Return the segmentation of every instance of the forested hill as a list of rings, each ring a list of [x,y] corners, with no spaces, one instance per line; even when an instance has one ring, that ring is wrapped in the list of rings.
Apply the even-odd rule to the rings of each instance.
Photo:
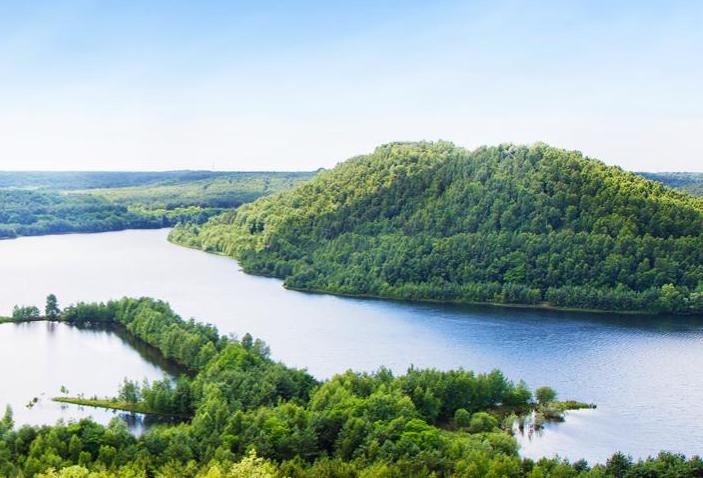
[[[543,304],[573,308],[670,312],[703,312],[703,200],[575,153],[543,145],[482,147],[471,152],[446,142],[390,144],[378,147],[372,154],[353,158],[287,192],[263,199],[210,220],[203,226],[179,227],[170,236],[174,242],[236,257],[246,271],[279,277],[291,288],[417,300]]]

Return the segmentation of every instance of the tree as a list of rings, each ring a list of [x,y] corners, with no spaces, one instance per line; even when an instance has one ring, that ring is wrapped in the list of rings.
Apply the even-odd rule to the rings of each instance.
[[[40,318],[40,310],[35,306],[21,306],[15,305],[13,309],[12,318],[17,321],[32,320]]]
[[[14,424],[12,408],[8,405],[7,405],[3,416],[0,420],[0,438],[2,436],[13,428]]]
[[[536,389],[535,396],[538,402],[543,405],[554,401],[557,396],[557,392],[552,388],[547,386],[543,386]]]
[[[45,315],[48,320],[57,320],[59,317],[61,312],[58,306],[57,297],[53,294],[49,294],[46,299]]]
[[[605,469],[608,475],[616,478],[620,478],[624,476],[629,468],[632,466],[632,459],[620,452],[616,452],[612,457],[607,460]]]
[[[130,403],[137,403],[140,399],[140,390],[138,385],[134,382],[125,378],[122,385],[119,390],[118,396],[120,400]]]

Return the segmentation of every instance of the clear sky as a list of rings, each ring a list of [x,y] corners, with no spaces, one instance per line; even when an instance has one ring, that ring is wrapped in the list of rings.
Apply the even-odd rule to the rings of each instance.
[[[703,156],[698,142],[703,134],[703,1],[410,1],[194,1],[160,0],[30,1],[0,1],[0,169],[161,170],[165,169],[304,170],[327,167],[351,156],[371,151],[376,145],[395,140],[446,139],[470,148],[483,144],[544,142],[572,149],[631,170],[703,170]]]

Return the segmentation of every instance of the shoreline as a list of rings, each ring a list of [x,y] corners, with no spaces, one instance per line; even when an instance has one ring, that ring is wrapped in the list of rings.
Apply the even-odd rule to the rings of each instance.
[[[526,304],[491,302],[466,301],[456,300],[451,301],[434,299],[406,299],[393,296],[389,296],[370,294],[358,294],[327,291],[323,289],[311,289],[291,287],[284,284],[283,287],[288,290],[305,293],[328,295],[351,298],[356,298],[389,301],[412,304],[412,303],[425,304],[441,304],[463,306],[474,306],[545,311],[558,312],[568,312],[590,314],[614,314],[631,317],[635,316],[660,317],[668,315],[650,311],[593,309],[579,308],[556,306],[544,302],[537,304]],[[698,314],[674,314],[683,317],[696,317]],[[252,275],[280,279],[276,277],[262,274],[250,274]]]
[[[131,403],[107,398],[101,399],[88,399],[76,397],[52,397],[51,401],[59,403],[97,408],[135,413],[146,415],[154,415],[182,419],[191,418],[183,415],[171,414],[155,411],[142,406],[137,403],[133,404]]]
[[[361,299],[392,301],[409,304],[415,303],[420,304],[442,304],[464,306],[474,306],[544,311],[553,312],[567,312],[604,315],[609,314],[614,314],[629,317],[635,316],[654,317],[661,317],[669,315],[684,317],[697,317],[701,315],[695,313],[681,314],[665,314],[653,311],[594,309],[557,306],[544,302],[537,304],[526,304],[491,302],[465,301],[457,300],[421,299],[407,299],[390,295],[346,293],[319,289],[293,287],[285,284],[285,279],[273,275],[247,271],[236,258],[218,251],[208,251],[203,248],[182,244],[169,238],[166,239],[172,244],[188,249],[200,251],[204,253],[231,259],[238,265],[241,271],[248,275],[281,280],[283,288],[296,292]]]
[[[389,295],[352,293],[339,292],[322,289],[302,288],[292,287],[285,284],[285,279],[273,275],[248,271],[242,267],[238,259],[230,255],[217,251],[209,251],[199,247],[179,243],[167,237],[167,242],[188,249],[200,251],[204,253],[222,257],[226,257],[236,262],[242,272],[252,276],[270,278],[280,280],[284,288],[288,290],[305,293],[330,295],[341,297],[393,301],[401,303],[436,304],[442,304],[462,306],[473,306],[545,311],[596,314],[602,315],[613,314],[629,317],[635,316],[656,317],[669,316],[692,317],[700,317],[702,314],[690,313],[669,314],[644,310],[623,310],[582,308],[557,306],[544,302],[537,304],[526,304],[453,300],[425,299],[410,299]],[[82,231],[74,231],[61,233],[43,234],[1,238],[0,241],[33,237],[56,236],[75,234],[96,234],[140,230],[152,230],[173,229],[173,225],[161,227],[130,228],[107,231],[86,232]],[[0,323],[19,322],[6,317],[0,317]]]
[[[157,227],[130,227],[111,230],[91,231],[76,231],[56,232],[35,234],[23,235],[19,235],[12,237],[0,237],[0,241],[10,241],[25,238],[29,238],[53,236],[77,235],[82,234],[90,235],[94,234],[113,233],[125,231],[155,230],[167,229],[171,229],[175,226],[161,226]]]

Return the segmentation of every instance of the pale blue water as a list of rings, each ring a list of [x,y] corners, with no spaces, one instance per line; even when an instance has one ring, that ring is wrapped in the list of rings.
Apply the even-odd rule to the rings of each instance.
[[[0,389],[0,413],[4,413],[5,405],[10,405],[16,425],[30,424],[35,425],[54,423],[59,419],[67,421],[89,416],[102,423],[106,423],[116,416],[127,420],[130,428],[136,434],[141,433],[152,417],[101,409],[62,404],[52,401],[52,397],[62,396],[65,392],[72,396],[83,395],[87,397],[110,397],[115,395],[119,384],[125,377],[159,379],[164,376],[163,363],[151,357],[152,351],[139,350],[139,344],[129,343],[118,335],[108,330],[81,329],[64,324],[36,322],[23,324],[0,324],[0,376],[3,385]]]
[[[320,378],[348,369],[373,370],[384,365],[402,373],[411,363],[418,367],[463,368],[485,371],[498,367],[514,380],[525,379],[532,388],[547,384],[559,390],[560,397],[598,403],[598,409],[571,413],[565,423],[550,427],[540,436],[521,439],[524,456],[558,455],[600,462],[617,449],[641,458],[664,449],[691,454],[703,454],[703,360],[703,321],[689,318],[650,318],[418,304],[344,298],[287,291],[278,280],[245,275],[231,259],[174,246],[166,242],[167,230],[26,238],[0,242],[0,314],[8,312],[15,303],[41,305],[47,293],[55,293],[61,303],[144,295],[167,299],[181,315],[216,324],[222,332],[241,334],[247,331],[269,342],[274,357],[294,366],[304,367]],[[138,377],[160,373],[140,363],[122,367],[122,376]],[[51,362],[29,361],[24,373],[40,375],[55,365]],[[14,335],[0,325],[0,347]],[[90,379],[77,378],[84,371],[66,372],[80,384],[91,385]],[[12,376],[13,371],[0,363],[0,374]],[[116,390],[117,383],[98,388]]]

